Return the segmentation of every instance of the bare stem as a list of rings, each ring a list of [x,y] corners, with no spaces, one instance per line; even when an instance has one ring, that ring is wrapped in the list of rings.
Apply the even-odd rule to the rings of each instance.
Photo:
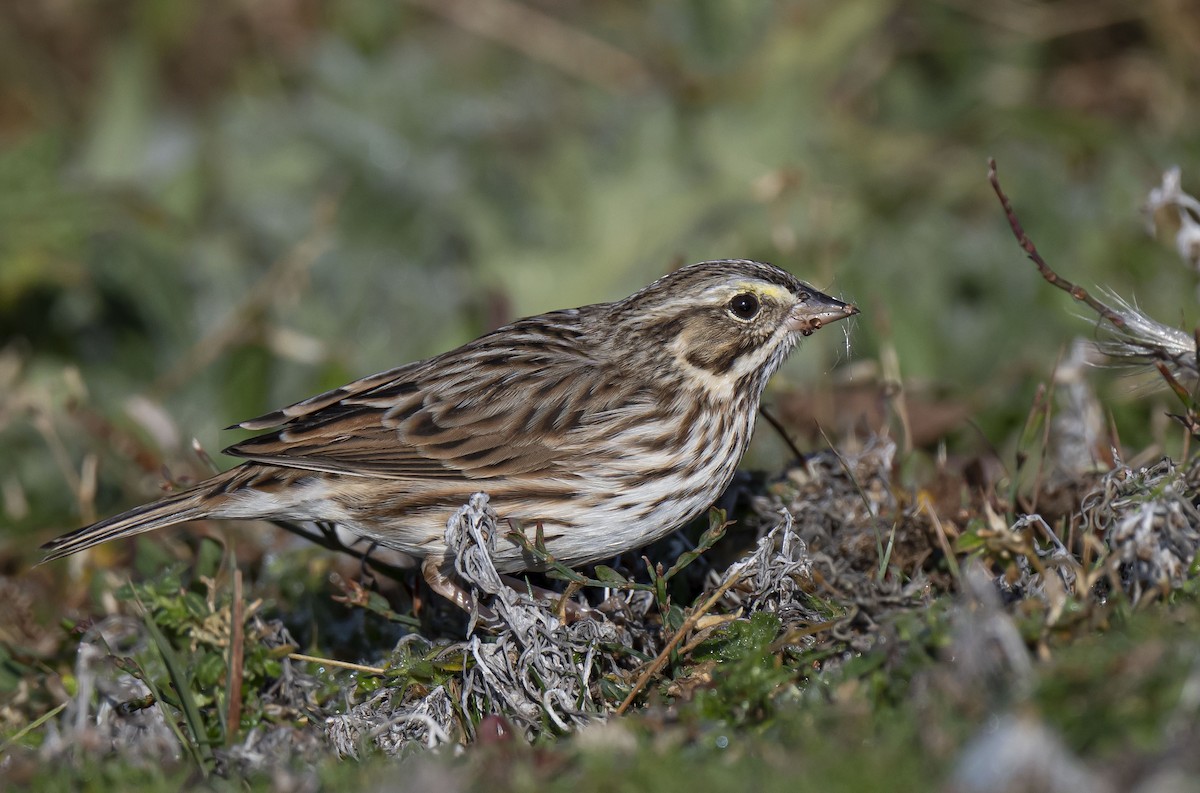
[[[1045,280],[1052,285],[1067,292],[1076,300],[1085,304],[1118,329],[1125,329],[1127,323],[1122,314],[1089,294],[1086,289],[1071,282],[1061,276],[1047,264],[1028,235],[1017,217],[1010,200],[1001,187],[998,179],[995,158],[989,158],[988,179],[1001,203],[1013,233],[1018,243],[1034,263]]]

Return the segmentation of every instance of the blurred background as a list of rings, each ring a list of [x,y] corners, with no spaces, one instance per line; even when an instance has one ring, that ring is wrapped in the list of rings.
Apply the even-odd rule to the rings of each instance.
[[[214,453],[235,438],[219,428],[357,377],[442,351],[519,315],[623,297],[681,263],[734,256],[769,260],[864,308],[861,319],[810,338],[768,392],[793,433],[803,440],[815,415],[840,434],[878,412],[885,381],[902,376],[917,447],[1005,448],[1072,337],[1092,334],[1091,318],[1040,279],[1018,249],[984,175],[991,155],[1022,219],[1047,259],[1069,279],[1112,288],[1160,319],[1190,328],[1197,320],[1194,277],[1173,253],[1170,232],[1149,233],[1139,209],[1167,166],[1181,165],[1185,187],[1200,184],[1200,7],[1190,0],[822,0],[657,3],[508,0],[208,0],[6,0],[0,4],[0,499],[0,546],[27,564],[37,541],[152,496],[166,464],[175,478],[203,475],[190,439]],[[1126,442],[1150,442],[1169,401],[1109,372],[1096,374]],[[752,462],[770,468],[780,453],[765,440]]]

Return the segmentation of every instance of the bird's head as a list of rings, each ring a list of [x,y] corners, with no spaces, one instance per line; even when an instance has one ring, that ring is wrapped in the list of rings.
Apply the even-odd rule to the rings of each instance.
[[[818,291],[771,264],[745,260],[724,260],[693,264],[670,273],[625,300],[613,304],[613,319],[626,339],[617,343],[628,349],[630,336],[639,340],[637,347],[654,350],[654,359],[678,369],[685,376],[704,385],[714,395],[729,395],[753,383],[759,390],[801,338],[830,323],[858,314],[857,308]]]

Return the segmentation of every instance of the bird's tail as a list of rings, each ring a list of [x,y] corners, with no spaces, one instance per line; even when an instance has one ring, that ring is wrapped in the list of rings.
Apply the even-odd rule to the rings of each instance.
[[[136,507],[125,512],[81,528],[52,540],[40,547],[47,554],[39,563],[44,563],[82,551],[111,540],[130,536],[184,522],[205,517],[213,512],[210,498],[212,479],[193,488],[173,494],[154,502]]]

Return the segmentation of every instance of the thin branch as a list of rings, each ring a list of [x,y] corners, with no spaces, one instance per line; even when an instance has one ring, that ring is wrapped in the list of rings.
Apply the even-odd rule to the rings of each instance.
[[[287,659],[295,661],[309,663],[330,667],[335,667],[377,676],[383,676],[387,675],[387,669],[358,664],[354,663],[293,652],[288,654]]]
[[[707,600],[692,613],[654,660],[642,674],[616,711],[617,715],[624,714],[638,694],[644,689],[651,679],[666,663],[672,652],[682,640],[713,607],[730,588],[741,579],[741,571],[735,571]]]
[[[974,0],[940,0],[946,5],[986,23],[1035,41],[1045,41],[1077,33],[1102,29],[1133,20],[1145,18],[1149,13],[1138,5],[1118,2],[1106,3],[1093,0],[1070,0],[1042,5],[1014,1],[981,3]]]
[[[233,587],[231,611],[231,630],[228,661],[226,733],[226,744],[232,746],[239,731],[243,705],[242,692],[244,677],[244,636],[245,606],[243,598],[243,583],[241,570],[235,567],[233,571]]]
[[[1183,374],[1193,381],[1200,378],[1200,355],[1195,336],[1158,322],[1140,311],[1134,304],[1112,295],[1117,304],[1115,308],[1093,297],[1083,288],[1063,278],[1046,263],[1018,220],[1008,197],[1001,188],[997,177],[995,159],[989,159],[988,179],[1003,207],[1013,233],[1019,244],[1036,266],[1045,280],[1052,285],[1067,292],[1076,300],[1085,304],[1111,325],[1116,339],[1100,344],[1101,351],[1112,358],[1137,361],[1156,360],[1165,362],[1173,368],[1176,378]]]
[[[804,460],[805,456],[800,450],[790,436],[783,425],[768,409],[765,404],[760,404],[759,411],[760,415],[769,423],[788,447],[798,460]]]
[[[1045,280],[1052,285],[1067,292],[1076,300],[1085,304],[1118,329],[1125,330],[1127,323],[1122,314],[1089,294],[1086,289],[1063,278],[1050,267],[1042,257],[1019,221],[1008,197],[1001,187],[997,175],[995,158],[989,158],[988,178],[1003,207],[1010,226],[1018,243],[1034,263]]]
[[[651,73],[636,57],[593,35],[568,24],[540,10],[512,0],[408,0],[413,4],[441,17],[464,30],[509,47],[531,59],[548,65],[564,73],[618,94],[640,91],[652,83]]]

